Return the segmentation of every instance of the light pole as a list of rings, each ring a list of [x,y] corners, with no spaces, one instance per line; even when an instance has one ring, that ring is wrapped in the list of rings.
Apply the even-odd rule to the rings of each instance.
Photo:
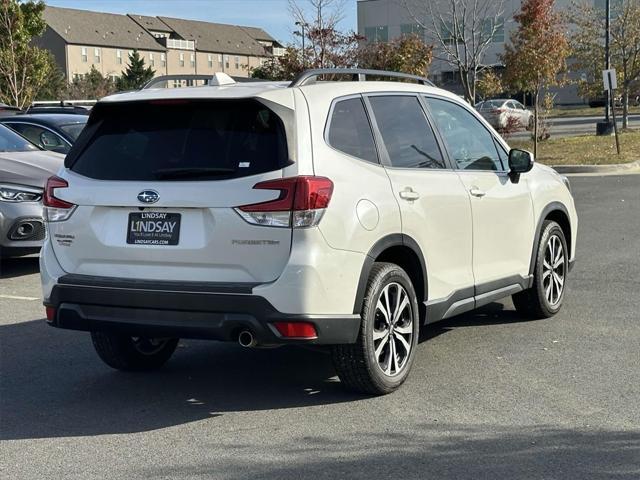
[[[307,28],[310,26],[305,22],[299,21],[295,21],[295,25],[300,27],[301,29],[302,45],[302,62],[303,70],[306,66],[306,60],[305,39],[305,28]]]
[[[610,70],[610,0],[606,0],[605,7],[605,14],[606,18],[605,23],[605,70]],[[610,114],[609,110],[611,103],[611,90],[607,89],[606,91],[607,101],[605,107],[605,120],[607,124],[610,122]]]

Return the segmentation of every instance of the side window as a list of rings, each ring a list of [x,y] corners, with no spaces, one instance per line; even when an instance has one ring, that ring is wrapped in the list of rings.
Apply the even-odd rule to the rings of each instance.
[[[336,102],[334,106],[329,125],[328,138],[328,142],[332,147],[345,153],[373,163],[378,163],[378,159],[377,152],[370,124],[366,114],[363,102],[360,98],[353,98]]]
[[[67,153],[69,149],[68,145],[59,137],[54,133],[46,129],[33,125],[17,123],[8,125],[12,128],[33,143],[47,150],[55,150],[61,153]]]
[[[450,101],[427,97],[426,100],[437,126],[445,140],[450,155],[458,169],[475,170],[503,170],[503,166],[499,156],[491,134],[474,116],[463,107]]]
[[[446,167],[434,134],[417,97],[411,96],[396,96],[371,96],[369,99],[392,166],[407,168],[428,168],[441,169]]]

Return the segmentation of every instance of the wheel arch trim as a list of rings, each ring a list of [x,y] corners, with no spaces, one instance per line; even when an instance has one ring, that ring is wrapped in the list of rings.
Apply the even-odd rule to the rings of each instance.
[[[571,218],[565,205],[557,201],[555,201],[548,204],[544,207],[539,215],[535,232],[530,262],[529,274],[533,275],[535,271],[536,258],[543,226],[544,222],[551,213],[558,211],[565,215],[567,220],[569,231],[563,233],[568,234],[567,243],[569,251],[569,258],[571,255],[571,239],[573,234],[571,230]]]
[[[425,259],[421,249],[416,241],[411,237],[405,234],[396,233],[384,236],[374,244],[366,255],[361,271],[358,283],[354,305],[353,313],[358,315],[361,311],[367,284],[371,269],[375,260],[386,250],[393,247],[405,247],[410,249],[419,259],[423,278],[424,288],[422,293],[425,302],[428,297],[428,283],[427,268]]]

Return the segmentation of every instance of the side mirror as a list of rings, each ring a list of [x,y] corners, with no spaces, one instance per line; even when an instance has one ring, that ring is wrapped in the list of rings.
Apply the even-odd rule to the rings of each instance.
[[[509,153],[509,173],[512,175],[517,175],[528,172],[533,168],[534,160],[533,154],[529,151],[517,149],[511,149]]]

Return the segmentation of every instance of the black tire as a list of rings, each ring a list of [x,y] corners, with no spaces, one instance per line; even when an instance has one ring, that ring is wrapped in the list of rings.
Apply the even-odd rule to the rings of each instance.
[[[416,294],[410,278],[402,268],[392,263],[374,263],[369,277],[361,314],[361,323],[359,335],[355,344],[333,346],[332,353],[334,365],[340,379],[346,388],[356,392],[377,395],[388,394],[395,390],[406,380],[414,360],[419,331],[419,312]],[[384,295],[382,299],[392,297],[391,303],[398,297],[403,298],[403,290],[408,299],[408,305],[399,310],[403,317],[396,322],[386,323],[388,334],[383,338],[377,340],[381,355],[385,355],[388,360],[389,373],[385,373],[377,355],[374,334],[380,334],[378,327],[383,326],[385,317],[377,308],[378,300]],[[407,353],[405,344],[410,346]],[[386,346],[379,347],[384,341]],[[405,342],[400,341],[399,336],[403,338]],[[392,371],[394,363],[396,368]]]
[[[146,371],[158,369],[168,361],[176,349],[179,339],[175,338],[159,339],[151,339],[143,337],[134,337],[101,332],[92,332],[91,336],[94,347],[99,356],[106,364],[115,369],[126,371]]]
[[[531,288],[513,295],[512,299],[517,312],[526,317],[537,319],[548,318],[556,314],[561,309],[566,287],[568,268],[568,249],[564,233],[561,227],[554,221],[546,220],[543,225],[536,255],[533,284]],[[557,237],[562,247],[562,271],[558,266],[557,275],[562,277],[562,288],[558,288],[554,280],[544,273],[549,270],[545,267],[545,257],[549,252],[549,243],[552,237]],[[560,292],[552,303],[548,297],[547,292],[548,285],[547,281],[554,282],[552,288]],[[553,289],[551,294],[553,299]]]

